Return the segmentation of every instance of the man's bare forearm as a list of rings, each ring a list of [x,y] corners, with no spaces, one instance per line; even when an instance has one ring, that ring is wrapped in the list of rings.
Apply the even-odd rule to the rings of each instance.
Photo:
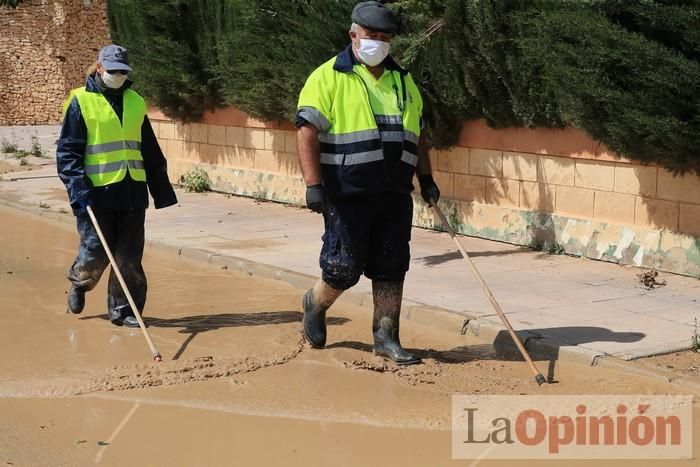
[[[297,137],[299,161],[304,181],[307,186],[317,185],[321,183],[320,162],[320,144],[318,138],[318,129],[311,124],[307,123],[298,129]]]
[[[416,167],[416,172],[418,176],[431,174],[432,172],[431,164],[429,156],[429,149],[428,145],[427,140],[424,136],[421,136],[419,141],[418,154],[418,159]]]

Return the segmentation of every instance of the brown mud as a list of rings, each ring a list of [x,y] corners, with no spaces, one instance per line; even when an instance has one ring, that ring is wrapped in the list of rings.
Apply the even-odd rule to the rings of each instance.
[[[10,172],[12,172],[20,168],[17,165],[9,163],[1,159],[0,160],[0,174],[4,174]]]
[[[492,346],[458,331],[447,332],[403,320],[402,344],[423,356],[424,365],[399,368],[372,355],[371,338],[372,312],[340,302],[329,311],[329,339],[325,350],[315,350],[302,343],[300,332],[302,291],[278,282],[253,278],[151,249],[143,261],[149,280],[149,297],[144,316],[155,344],[165,361],[154,364],[140,331],[112,326],[106,318],[105,279],[88,297],[86,309],[80,316],[65,313],[68,283],[64,276],[77,248],[77,234],[68,227],[0,207],[0,293],[3,319],[0,334],[0,465],[259,465],[506,466],[564,465],[569,466],[655,466],[698,465],[693,461],[451,461],[450,433],[451,395],[460,394],[682,394],[688,391],[667,384],[605,368],[593,368],[565,362],[536,362],[557,381],[539,388],[521,359],[496,354]]]
[[[668,374],[670,378],[681,377],[700,386],[700,353],[688,350],[686,351],[652,357],[642,360],[638,363],[643,366],[657,369],[661,372]]]

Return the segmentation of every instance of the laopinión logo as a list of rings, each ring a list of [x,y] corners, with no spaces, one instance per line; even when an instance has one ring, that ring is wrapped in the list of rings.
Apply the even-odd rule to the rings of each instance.
[[[452,396],[452,456],[456,459],[644,459],[684,459],[692,457],[692,396],[647,396],[643,395],[594,396]]]

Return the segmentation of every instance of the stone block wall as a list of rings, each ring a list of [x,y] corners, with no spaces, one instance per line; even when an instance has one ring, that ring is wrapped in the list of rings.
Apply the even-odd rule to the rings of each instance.
[[[643,165],[616,155],[578,130],[516,129],[494,130],[487,127],[483,121],[465,123],[459,147],[445,152],[437,152],[432,155],[433,165],[446,195],[456,200],[568,215],[577,218],[620,223],[674,231],[679,233],[700,236],[700,178],[694,175],[676,176],[667,170],[651,165]]]
[[[287,123],[262,122],[232,108],[206,113],[199,123],[182,124],[172,121],[156,110],[149,112],[150,119],[162,148],[168,159],[168,169],[171,180],[176,181],[184,174],[196,167],[203,167],[208,172],[215,190],[242,195],[298,204],[304,201],[305,189],[297,161],[296,132],[293,126]]]
[[[96,59],[99,49],[110,42],[106,11],[106,0],[24,0],[16,9],[0,8],[0,125],[54,124],[60,120],[62,105],[70,90],[84,83],[85,71]]]
[[[700,277],[700,177],[693,175],[677,176],[655,165],[643,165],[616,155],[578,130],[522,129],[492,130],[482,121],[465,122],[458,146],[448,151],[431,151],[431,159],[435,178],[442,192],[442,206],[456,230],[465,234],[597,259],[676,272]],[[260,122],[232,108],[206,114],[199,123],[184,125],[171,121],[157,111],[149,113],[169,162],[170,175],[175,180],[195,166],[208,170],[215,190],[303,205],[305,191],[297,161],[295,129],[289,123]],[[414,224],[421,227],[442,228],[433,212],[416,196]]]

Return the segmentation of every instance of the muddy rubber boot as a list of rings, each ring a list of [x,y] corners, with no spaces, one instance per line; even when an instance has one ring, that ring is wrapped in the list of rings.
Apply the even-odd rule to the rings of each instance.
[[[138,321],[135,316],[131,315],[125,317],[122,321],[123,326],[133,328],[138,328],[140,327]]]
[[[85,304],[85,291],[78,289],[72,285],[68,293],[67,301],[68,311],[74,314],[79,314],[83,311]]]
[[[130,305],[124,305],[108,309],[108,316],[112,324],[119,327],[123,326],[131,328],[138,328],[139,326],[138,321],[131,310]]]
[[[342,293],[343,291],[331,287],[320,279],[311,290],[310,288],[303,297],[303,333],[305,338],[313,348],[321,349],[325,346],[327,333],[326,327],[325,316],[328,309]]]
[[[420,357],[403,349],[400,343],[399,334],[399,324],[403,284],[403,281],[372,281],[374,308],[373,329],[374,341],[374,354],[388,359],[399,365],[408,365],[422,363]]]

